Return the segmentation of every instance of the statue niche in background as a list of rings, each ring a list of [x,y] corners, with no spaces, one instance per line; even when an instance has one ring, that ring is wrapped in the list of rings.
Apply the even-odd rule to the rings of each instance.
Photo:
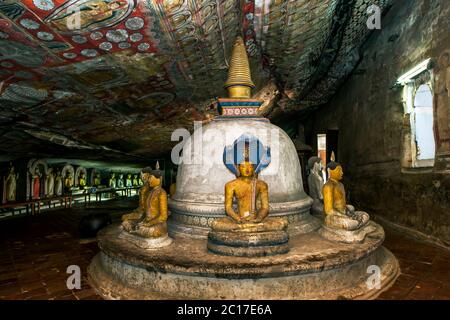
[[[57,196],[61,196],[63,193],[63,179],[61,175],[61,171],[59,170],[58,169],[55,179],[55,193]]]
[[[119,177],[117,181],[117,187],[120,188],[124,188],[124,183],[123,174],[119,174]]]
[[[109,187],[114,189],[115,187],[116,189],[116,182],[115,173],[111,173],[108,185]]]
[[[11,165],[10,170],[9,168],[9,173],[5,180],[6,196],[6,200],[7,202],[11,202],[16,201],[17,179],[18,181],[19,175],[20,174],[16,174],[14,166]]]
[[[40,197],[40,189],[41,185],[40,180],[42,176],[42,175],[39,170],[39,167],[37,166],[35,167],[35,171],[32,175],[33,194],[32,197],[34,199],[39,199]]]
[[[47,197],[51,197],[55,194],[54,193],[55,177],[53,172],[53,168],[49,168],[47,173],[46,180],[46,195]]]

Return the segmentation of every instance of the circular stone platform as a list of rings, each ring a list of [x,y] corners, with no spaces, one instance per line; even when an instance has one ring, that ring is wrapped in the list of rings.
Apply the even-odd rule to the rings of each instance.
[[[91,283],[102,297],[109,299],[370,299],[376,297],[394,282],[399,273],[398,262],[391,252],[381,246],[384,239],[384,232],[381,226],[374,223],[377,230],[368,235],[365,241],[359,244],[347,244],[331,242],[323,238],[316,232],[289,237],[289,253],[273,256],[253,258],[216,255],[207,251],[207,240],[176,237],[171,245],[153,251],[145,251],[120,238],[121,228],[117,225],[108,227],[99,233],[98,238],[101,251],[93,260],[88,270]],[[368,272],[368,266],[377,265],[380,269],[381,287],[370,289],[366,283],[373,273]]]

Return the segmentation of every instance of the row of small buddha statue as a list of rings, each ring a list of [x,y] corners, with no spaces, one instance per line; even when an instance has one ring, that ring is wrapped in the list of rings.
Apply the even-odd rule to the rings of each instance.
[[[32,193],[31,197],[34,199],[40,199],[42,194],[46,197],[58,196],[63,194],[66,191],[73,187],[73,179],[71,173],[67,172],[65,177],[62,178],[61,171],[53,172],[53,168],[48,169],[44,179],[42,182],[43,175],[37,166],[34,171],[29,173],[31,178],[30,184],[32,187]],[[15,173],[15,167],[11,165],[9,169],[8,175],[4,177],[4,187],[5,193],[4,202],[15,202],[17,198],[17,185],[19,178],[19,173]],[[79,179],[80,185],[85,185],[85,176],[82,172]],[[45,189],[41,189],[44,187],[41,183],[45,183]]]
[[[128,188],[133,187],[142,186],[144,183],[141,178],[139,178],[137,174],[131,175],[133,174],[127,174],[126,178],[124,178],[124,174],[119,174],[118,178],[116,180],[116,175],[115,173],[111,173],[108,182],[108,186],[111,188]]]
[[[81,171],[78,176],[78,183],[75,185],[73,174],[68,170],[63,177],[61,170],[55,171],[53,167],[48,169],[45,175],[41,174],[39,167],[36,167],[33,172],[30,172],[31,179],[30,184],[32,188],[31,199],[39,199],[43,196],[47,197],[60,196],[77,188],[84,191],[88,186],[87,178],[85,172]],[[4,192],[5,193],[3,202],[15,202],[17,198],[17,185],[19,177],[19,174],[15,172],[15,167],[11,165],[6,176],[3,178]],[[115,188],[134,187],[143,185],[143,182],[136,173],[133,177],[129,173],[125,179],[122,173],[116,181],[114,172],[109,179],[109,186]],[[101,185],[101,176],[99,172],[94,175],[93,182],[93,186],[97,187]]]

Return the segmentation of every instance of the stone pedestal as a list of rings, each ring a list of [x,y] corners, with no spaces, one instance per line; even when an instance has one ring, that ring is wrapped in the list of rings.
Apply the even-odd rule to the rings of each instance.
[[[155,238],[146,238],[136,235],[131,234],[123,229],[119,235],[119,239],[122,239],[136,246],[136,247],[148,250],[154,250],[170,245],[173,241],[167,234],[163,236]]]
[[[93,260],[88,269],[90,283],[102,297],[109,299],[293,299],[372,299],[391,286],[400,272],[396,258],[381,245],[384,239],[384,232],[380,225],[373,223],[376,230],[366,236],[362,243],[354,244],[346,244],[329,241],[323,238],[316,232],[291,236],[289,240],[290,248],[289,253],[264,257],[249,257],[221,256],[208,252],[206,239],[175,238],[172,245],[153,250],[142,250],[131,242],[119,237],[123,230],[118,226],[110,226],[100,231],[98,238],[101,251]],[[374,275],[368,271],[371,265],[377,265],[380,269],[380,288],[371,288],[369,278]]]
[[[246,232],[228,232],[214,231],[214,230],[209,233],[208,238],[207,247],[210,252],[222,255],[246,257],[256,257],[273,255],[287,253],[289,250],[288,242],[289,238],[287,231]]]
[[[207,247],[210,252],[222,255],[245,257],[256,257],[273,255],[287,253],[289,250],[288,242],[289,238],[287,231],[288,223],[286,218],[279,218],[267,217],[263,222],[257,223],[247,223],[239,224],[230,218],[226,217],[215,221],[212,225],[212,229],[209,233]]]
[[[329,240],[334,241],[345,243],[360,243],[364,241],[367,235],[368,235],[376,230],[375,222],[370,221],[363,227],[359,229],[355,230],[347,230],[328,227],[324,225],[317,231],[321,236]]]

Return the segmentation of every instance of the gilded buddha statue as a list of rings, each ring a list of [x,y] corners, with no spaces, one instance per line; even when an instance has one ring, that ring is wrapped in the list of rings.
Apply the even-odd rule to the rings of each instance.
[[[362,242],[367,234],[373,231],[374,227],[369,223],[370,217],[366,212],[360,211],[355,211],[354,207],[346,203],[346,197],[344,185],[341,182],[343,175],[343,170],[341,165],[334,161],[334,156],[332,156],[332,160],[327,166],[329,173],[329,180],[324,184],[323,189],[324,211],[325,215],[323,228],[319,232],[326,238],[337,241],[349,243],[358,242]]]
[[[212,228],[217,231],[263,231],[282,230],[287,227],[287,221],[280,218],[267,218],[269,211],[269,199],[268,186],[264,181],[257,179],[254,168],[254,164],[247,159],[238,165],[239,174],[237,178],[229,182],[225,186],[225,209],[227,217],[213,221]],[[234,210],[233,205],[235,199],[237,203],[237,212]]]
[[[143,216],[146,211],[146,200],[148,195],[150,191],[150,187],[148,183],[148,176],[152,170],[149,166],[141,170],[141,178],[143,182],[145,181],[139,191],[139,207],[134,210],[130,213],[122,215],[122,225],[125,230],[132,230],[135,223],[141,220]]]
[[[162,173],[158,170],[151,170],[151,168],[145,168],[142,172],[141,178],[144,182],[144,186],[140,189],[140,196],[139,207],[133,212],[122,217],[122,228],[130,235],[139,236],[131,239],[136,245],[149,249],[169,245],[173,241],[168,237],[167,228],[168,209],[167,202],[167,194],[162,187]]]

